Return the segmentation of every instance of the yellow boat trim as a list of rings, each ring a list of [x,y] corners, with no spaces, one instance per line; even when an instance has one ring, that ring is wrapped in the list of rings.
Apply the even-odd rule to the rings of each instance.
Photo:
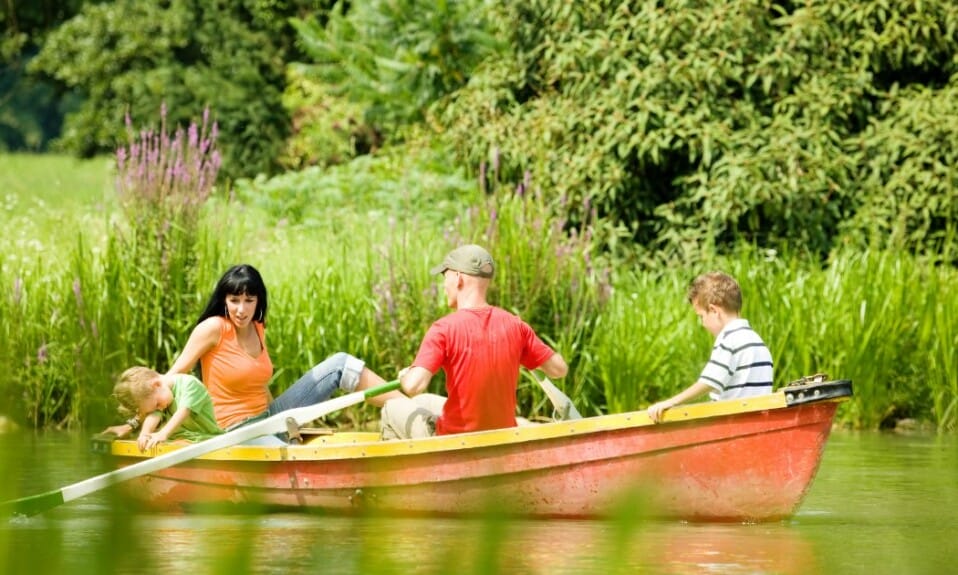
[[[273,446],[237,446],[220,450],[204,456],[199,459],[249,461],[316,460],[359,459],[369,457],[400,456],[515,443],[571,436],[609,430],[655,425],[644,410],[625,413],[486,431],[409,440],[381,441],[377,432],[347,432],[321,436],[303,445]],[[721,416],[786,408],[787,404],[782,390],[770,394],[748,398],[680,405],[666,411],[663,423],[678,422]],[[144,458],[162,454],[180,448],[176,443],[164,444],[147,453],[140,453],[134,440],[113,441],[112,450],[113,455]],[[841,401],[846,398],[838,398],[825,401]]]

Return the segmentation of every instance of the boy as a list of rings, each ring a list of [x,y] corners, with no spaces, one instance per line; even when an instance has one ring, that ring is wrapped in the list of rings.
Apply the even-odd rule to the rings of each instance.
[[[152,369],[136,366],[123,372],[114,388],[114,394],[121,406],[121,410],[130,413],[143,422],[137,442],[140,450],[147,450],[168,439],[186,439],[190,441],[202,440],[224,432],[216,423],[212,401],[204,385],[193,376],[184,374],[170,374],[162,375]],[[165,419],[165,424],[157,431],[153,431]]]
[[[732,277],[722,272],[711,272],[699,276],[690,284],[687,297],[703,326],[716,337],[710,358],[696,382],[680,393],[666,400],[651,405],[646,411],[654,422],[660,422],[665,410],[698,397],[708,392],[712,400],[719,400],[746,397],[771,393],[773,381],[773,364],[770,352],[758,334],[751,329],[749,322],[739,316],[742,304],[741,288]]]

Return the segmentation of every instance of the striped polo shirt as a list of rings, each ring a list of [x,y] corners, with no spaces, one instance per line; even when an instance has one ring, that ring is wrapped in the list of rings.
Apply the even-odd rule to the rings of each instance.
[[[698,380],[714,389],[709,395],[714,400],[720,400],[754,396],[771,393],[773,384],[773,361],[769,350],[757,333],[752,330],[747,320],[739,318],[729,322],[717,336],[709,359]]]

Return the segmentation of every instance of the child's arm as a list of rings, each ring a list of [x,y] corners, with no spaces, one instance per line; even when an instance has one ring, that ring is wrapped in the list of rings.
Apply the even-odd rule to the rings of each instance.
[[[650,418],[656,423],[660,421],[664,412],[668,409],[685,402],[696,398],[712,390],[712,387],[700,381],[698,381],[686,389],[678,394],[666,400],[661,401],[648,407],[647,412]]]
[[[162,416],[161,412],[157,411],[146,416],[142,424],[140,433],[137,440],[138,447],[142,451],[146,450],[146,445],[151,435],[153,430],[161,420]]]
[[[189,407],[181,407],[175,412],[161,429],[155,433],[150,434],[145,444],[146,450],[154,447],[161,442],[167,440],[172,433],[177,429],[186,418],[190,415],[191,411]]]

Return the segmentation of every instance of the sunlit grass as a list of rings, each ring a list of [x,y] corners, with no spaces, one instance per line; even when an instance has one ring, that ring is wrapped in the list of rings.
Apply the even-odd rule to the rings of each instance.
[[[0,171],[0,189],[9,190],[3,208],[10,222],[0,243],[5,253],[0,275],[0,334],[9,344],[0,349],[1,412],[29,426],[100,426],[112,417],[109,393],[113,376],[131,363],[150,363],[163,370],[183,344],[214,282],[228,265],[247,261],[262,270],[270,291],[269,346],[276,367],[275,390],[282,390],[318,361],[337,350],[353,353],[388,380],[411,360],[428,325],[447,311],[437,278],[428,276],[428,269],[459,241],[487,244],[499,262],[492,301],[519,314],[572,363],[572,373],[557,384],[571,394],[583,415],[639,409],[694,382],[713,343],[685,300],[686,285],[697,273],[720,268],[737,277],[744,291],[744,314],[769,345],[776,363],[776,385],[819,371],[854,381],[855,397],[838,414],[848,425],[872,428],[904,417],[928,421],[947,431],[958,423],[956,270],[919,257],[891,252],[838,253],[825,263],[745,247],[697,266],[677,265],[648,270],[613,260],[603,249],[602,222],[580,225],[572,236],[566,222],[556,220],[529,180],[519,196],[510,184],[481,193],[473,179],[448,165],[441,152],[427,148],[371,158],[331,170],[286,175],[269,181],[240,183],[217,191],[205,208],[194,250],[195,262],[181,272],[193,274],[197,291],[179,294],[175,307],[155,304],[156,290],[177,285],[178,278],[161,278],[142,269],[131,247],[107,240],[113,222],[122,222],[110,195],[109,168],[102,159],[82,163],[60,157],[0,156],[10,169]],[[530,378],[521,380],[519,402],[525,416],[550,415],[551,408]],[[63,200],[36,218],[28,217],[32,186],[37,197]],[[345,415],[361,426],[377,414],[365,407],[362,416]]]
[[[593,350],[597,357],[612,358],[600,372],[613,408],[637,407],[676,392],[694,381],[707,358],[713,340],[699,324],[684,296],[687,283],[696,273],[719,268],[735,276],[743,289],[744,315],[769,346],[775,361],[776,386],[822,371],[835,379],[853,379],[855,397],[841,408],[840,419],[854,427],[873,428],[905,418],[936,422],[941,429],[955,428],[956,375],[956,300],[954,295],[958,272],[949,266],[936,266],[922,258],[890,252],[838,253],[823,266],[744,247],[734,256],[717,259],[699,270],[671,269],[652,274],[623,274],[617,285],[614,303],[602,317]]]

